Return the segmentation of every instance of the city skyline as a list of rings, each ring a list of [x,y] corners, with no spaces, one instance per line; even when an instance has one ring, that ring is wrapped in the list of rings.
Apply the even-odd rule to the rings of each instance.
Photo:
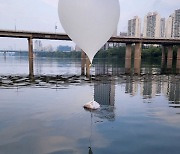
[[[65,32],[60,24],[57,11],[57,6],[58,0],[38,0],[22,1],[18,1],[14,2],[10,0],[0,2],[0,20],[3,21],[0,25],[0,29],[23,30],[33,31],[60,32]],[[163,17],[167,18],[171,14],[177,9],[180,9],[176,6],[180,6],[180,1],[176,0],[169,1],[167,0],[154,0],[150,1],[136,0],[120,0],[120,5],[121,9],[120,16],[120,21],[118,27],[118,32],[127,32],[128,25],[127,21],[136,15],[143,19],[148,12],[152,12],[157,11]],[[27,39],[1,39],[0,44],[1,48],[16,48],[17,50],[22,49],[27,49]],[[43,44],[47,45],[50,44],[54,47],[60,44],[64,45],[66,44],[70,45],[74,45],[73,43],[60,41],[49,41],[43,40]],[[56,25],[58,28],[56,31]]]
[[[134,18],[128,20],[128,29],[127,36],[138,37],[143,36],[141,37],[156,38],[179,38],[180,36],[180,9],[178,9],[173,12],[175,13],[170,14],[169,17],[165,18],[162,18],[160,14],[157,12],[150,12],[145,15],[143,23],[141,23],[142,18],[141,20],[138,16],[134,16]]]

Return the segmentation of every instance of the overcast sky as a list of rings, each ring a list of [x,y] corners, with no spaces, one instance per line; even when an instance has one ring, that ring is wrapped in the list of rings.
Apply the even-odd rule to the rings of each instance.
[[[15,30],[15,26],[17,30],[37,31],[50,32],[55,32],[55,25],[59,26],[58,27],[57,31],[62,33],[64,31],[59,21],[58,14],[57,10],[58,0],[0,0],[0,29],[6,29]],[[137,15],[143,20],[144,16],[149,12],[157,11],[161,16],[167,18],[171,14],[177,9],[180,9],[180,0],[120,0],[120,5],[121,9],[120,16],[120,21],[118,27],[118,32],[127,32],[127,21]],[[0,49],[12,49],[10,48],[23,49],[21,50],[27,49],[27,39],[10,39],[0,38]],[[61,44],[66,44],[66,42],[58,41],[43,41],[43,45],[47,45],[50,44],[54,46]]]

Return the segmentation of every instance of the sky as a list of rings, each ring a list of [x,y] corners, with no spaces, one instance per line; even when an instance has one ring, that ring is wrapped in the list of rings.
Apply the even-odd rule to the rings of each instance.
[[[60,23],[58,15],[58,0],[0,0],[0,29],[17,30],[36,31],[41,32],[39,31],[46,32],[55,32],[55,24],[58,27],[57,32],[65,33]],[[149,12],[157,12],[163,17],[167,18],[171,14],[175,12],[173,11],[180,8],[180,0],[120,0],[120,18],[118,28],[118,32],[127,32],[127,21],[135,16],[139,16],[143,23],[144,16]],[[10,49],[23,50],[27,50],[27,41],[28,40],[24,39],[0,38],[0,49],[8,50]],[[54,47],[61,44],[62,45],[68,44],[69,45],[74,45],[73,43],[62,41],[55,41],[43,40],[42,42],[44,46],[51,44]]]

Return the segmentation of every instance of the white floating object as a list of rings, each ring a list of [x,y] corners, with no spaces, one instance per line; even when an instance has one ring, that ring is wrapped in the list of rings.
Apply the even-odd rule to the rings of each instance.
[[[100,104],[95,101],[90,101],[92,102],[89,102],[83,106],[84,108],[89,109],[95,110],[100,108]]]
[[[119,0],[59,0],[58,12],[59,14],[60,21],[64,29],[70,38],[87,54],[90,60],[91,64],[93,59],[95,55],[98,51],[110,38],[117,29],[120,13],[120,9]]]

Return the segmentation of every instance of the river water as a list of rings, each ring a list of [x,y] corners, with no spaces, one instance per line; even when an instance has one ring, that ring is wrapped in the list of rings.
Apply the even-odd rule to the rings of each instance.
[[[124,74],[124,62],[116,60],[108,62],[97,60],[95,66],[91,69],[92,79],[81,76],[81,63],[79,60],[69,59],[35,58],[34,71],[35,76],[33,79],[28,77],[28,57],[0,56],[0,154],[72,154],[70,153],[81,154],[89,153],[98,154],[179,154],[180,148],[180,76],[175,74],[162,74],[159,64],[152,64],[142,63],[141,75],[137,76]],[[91,112],[84,109],[83,105],[93,99],[101,104],[101,109]]]

